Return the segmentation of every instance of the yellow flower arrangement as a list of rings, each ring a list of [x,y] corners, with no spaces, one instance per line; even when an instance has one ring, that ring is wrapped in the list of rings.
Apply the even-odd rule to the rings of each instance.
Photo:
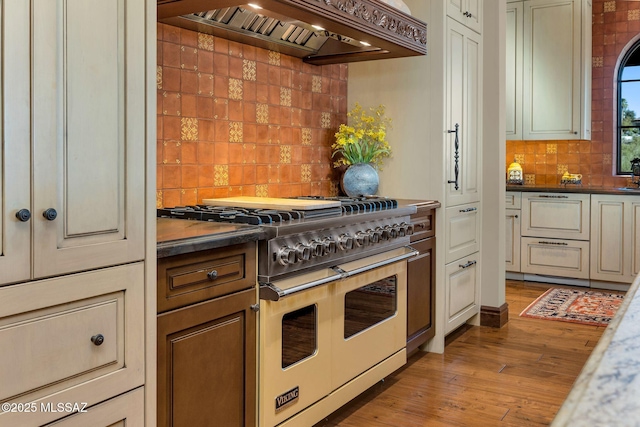
[[[387,134],[387,129],[391,127],[391,119],[385,116],[385,108],[382,104],[375,108],[369,107],[369,114],[357,101],[354,108],[348,114],[350,125],[341,124],[338,131],[335,135],[336,141],[332,146],[333,151],[332,157],[340,156],[334,164],[335,167],[364,163],[370,163],[379,168],[382,164],[383,159],[391,155],[391,148],[386,138]]]

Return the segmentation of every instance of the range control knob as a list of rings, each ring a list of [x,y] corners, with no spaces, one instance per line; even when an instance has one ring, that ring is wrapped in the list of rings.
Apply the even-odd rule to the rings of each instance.
[[[361,231],[360,231],[355,234],[355,242],[358,247],[365,246],[366,246],[370,244],[370,237],[369,233]]]
[[[327,255],[332,254],[337,252],[337,242],[331,238],[324,238],[322,242],[324,246],[324,255]]]
[[[316,240],[312,240],[309,244],[309,245],[311,249],[311,256],[314,257],[318,257],[323,255],[324,253],[324,246],[321,242]]]
[[[390,239],[391,238],[393,239],[399,237],[399,230],[400,228],[398,224],[394,224],[391,226],[389,226]]]
[[[401,224],[397,224],[393,227],[397,229],[397,233],[398,237],[402,237],[406,236],[406,234],[407,228],[405,223],[405,225]]]
[[[276,255],[276,258],[279,264],[285,266],[289,264],[294,264],[296,261],[296,254],[295,249],[285,246],[279,249]]]
[[[353,249],[354,243],[354,238],[348,234],[341,234],[338,238],[338,243],[340,250],[349,250]]]
[[[380,236],[381,240],[389,240],[391,236],[390,235],[390,227],[387,225],[383,227],[378,227],[377,226],[376,231],[380,233]]]
[[[405,222],[403,222],[399,225],[405,229],[405,234],[408,235],[412,235],[414,232],[414,225],[412,224],[408,224]]]
[[[295,249],[296,259],[299,261],[307,261],[311,259],[312,251],[311,246],[300,243],[297,243],[299,244],[296,244]]]
[[[379,242],[381,238],[381,231],[368,229],[367,232],[368,232],[370,236],[370,240],[371,244],[374,244]]]

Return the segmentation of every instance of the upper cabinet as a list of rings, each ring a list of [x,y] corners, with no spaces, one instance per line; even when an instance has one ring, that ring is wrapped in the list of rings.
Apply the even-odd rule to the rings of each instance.
[[[506,139],[521,140],[591,139],[591,0],[525,0],[507,3],[506,80]]]
[[[10,38],[2,37],[2,98],[2,118],[0,130],[4,155],[0,161],[0,189],[4,203],[0,215],[0,285],[130,262],[144,259],[145,193],[145,49],[144,2],[128,1],[70,0],[64,1],[34,0],[33,5],[20,1],[5,2],[1,23],[3,34],[11,34]],[[100,16],[97,20],[87,16]]]
[[[482,33],[482,9],[483,11],[482,2],[484,0],[447,0],[447,15],[478,33]]]

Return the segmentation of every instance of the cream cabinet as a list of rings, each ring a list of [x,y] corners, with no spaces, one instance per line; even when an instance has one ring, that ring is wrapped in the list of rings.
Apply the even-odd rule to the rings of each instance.
[[[447,18],[446,65],[446,168],[445,173],[447,184],[445,194],[447,205],[460,205],[465,203],[478,202],[480,198],[480,176],[482,121],[482,49],[481,36],[454,20]]]
[[[479,202],[470,204],[451,207],[445,210],[445,247],[446,249],[445,262],[449,263],[475,252],[479,251],[480,233],[480,221]]]
[[[609,195],[591,195],[591,250],[590,275],[591,279],[625,283],[631,283],[640,270],[640,201],[637,196]]]
[[[482,31],[482,23],[483,6],[482,4],[483,0],[447,0],[447,15],[452,18],[480,34]]]
[[[445,301],[445,333],[453,332],[457,328],[466,322],[480,311],[480,269],[481,263],[480,256],[480,252],[476,252],[466,257],[445,266],[445,286],[446,290]]]
[[[520,261],[521,239],[520,235],[521,223],[521,192],[506,192],[506,197],[505,240],[505,255],[506,271],[513,272],[520,272]]]
[[[3,38],[2,83],[2,141],[4,154],[0,166],[0,175],[3,204],[1,222],[0,283],[12,283],[140,260],[144,259],[145,157],[145,2],[88,0],[62,1],[36,0],[35,2],[5,1],[2,17],[3,34],[11,34],[11,38]],[[100,20],[86,18],[100,15]]]
[[[507,139],[540,140],[569,139],[591,139],[590,99],[591,89],[591,0],[525,0],[507,4],[507,48],[506,52],[507,82],[506,88],[507,124]],[[521,78],[522,84],[517,83]]]

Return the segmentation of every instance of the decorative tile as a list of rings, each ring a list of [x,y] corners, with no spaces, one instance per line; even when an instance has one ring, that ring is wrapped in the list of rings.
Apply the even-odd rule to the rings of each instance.
[[[339,185],[338,181],[330,181],[329,194],[329,196],[333,197],[337,197],[339,194]]]
[[[612,163],[612,154],[610,153],[607,153],[603,154],[603,164],[607,165],[611,165]]]
[[[203,49],[209,51],[213,51],[214,49],[214,37],[211,35],[202,33],[198,33],[198,47],[199,49]]]
[[[162,89],[162,74],[163,70],[161,66],[157,66],[156,78],[157,82],[157,89]]]
[[[229,125],[229,142],[243,142],[243,122],[230,122]]]
[[[280,66],[280,63],[281,57],[279,52],[271,51],[269,51],[268,56],[268,62],[271,66],[272,65]]]
[[[291,89],[289,88],[281,87],[280,90],[280,105],[290,107],[291,105]]]
[[[309,128],[302,128],[302,144],[305,145],[311,145],[312,143],[312,130]]]
[[[301,167],[301,182],[311,182],[311,164],[302,164]]]
[[[181,120],[181,140],[190,141],[196,141],[198,138],[198,120],[195,118],[190,118],[183,117]]]
[[[557,144],[549,143],[547,144],[546,145],[546,153],[549,154],[556,154],[557,152]]]
[[[258,103],[256,106],[256,119],[257,123],[264,124],[268,124],[269,122],[269,109],[267,104],[262,104]]]
[[[568,165],[566,164],[557,164],[557,174],[562,175],[566,172],[568,172]]]
[[[604,12],[615,12],[616,10],[616,1],[614,0],[610,0],[612,1],[605,1],[604,4]]]
[[[268,184],[259,184],[261,185],[256,185],[256,196],[259,197],[268,197]]]
[[[225,186],[229,185],[229,176],[228,165],[214,165],[214,186]]]
[[[627,17],[628,21],[633,21],[640,20],[640,9],[631,9],[633,10],[628,10],[628,15]]]
[[[256,81],[256,61],[244,59],[243,62],[243,79],[245,80],[252,81]]]
[[[229,98],[235,100],[242,100],[243,98],[243,81],[238,79],[230,78],[229,81]]]
[[[592,57],[592,67],[595,68],[602,68],[603,66],[603,57]]]
[[[525,184],[535,184],[535,174],[525,174],[524,176],[525,180]]]
[[[313,77],[312,75],[312,92],[319,93],[321,93],[322,89],[322,80],[321,76],[314,75]]]
[[[331,114],[328,112],[322,112],[321,115],[321,127],[324,128],[330,128],[331,126]]]
[[[280,147],[280,163],[291,163],[291,146],[284,145]]]
[[[157,191],[156,198],[156,207],[158,208],[162,208],[163,206],[163,195],[162,191]]]
[[[516,154],[515,157],[515,161],[520,164],[523,165],[525,162],[525,155],[523,154]]]

